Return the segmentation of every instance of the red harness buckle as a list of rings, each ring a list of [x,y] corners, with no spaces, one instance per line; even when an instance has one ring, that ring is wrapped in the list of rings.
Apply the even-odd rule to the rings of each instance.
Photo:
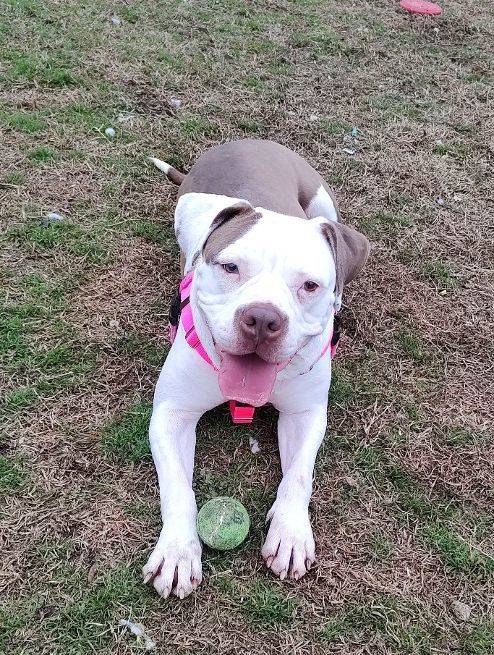
[[[250,424],[253,420],[255,408],[253,406],[240,403],[234,400],[229,400],[229,407],[232,420],[233,424]]]

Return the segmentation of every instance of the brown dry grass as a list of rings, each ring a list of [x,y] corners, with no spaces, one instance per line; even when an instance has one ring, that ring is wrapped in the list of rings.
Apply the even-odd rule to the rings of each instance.
[[[102,3],[7,1],[2,17],[0,83],[0,223],[6,231],[1,259],[6,311],[0,316],[6,398],[1,408],[0,473],[1,617],[0,648],[13,654],[138,652],[138,643],[118,628],[119,618],[142,620],[162,653],[370,653],[492,654],[492,567],[476,565],[460,549],[492,556],[494,374],[492,368],[493,281],[492,186],[492,5],[488,1],[449,2],[441,19],[411,18],[388,2],[314,1],[187,3]],[[334,185],[345,220],[368,233],[375,247],[365,274],[347,291],[344,341],[337,360],[328,436],[318,462],[312,512],[318,551],[318,567],[299,583],[280,584],[265,574],[259,555],[265,514],[280,478],[273,411],[261,411],[254,427],[263,452],[256,458],[250,452],[246,428],[233,431],[222,408],[201,422],[196,481],[200,501],[221,491],[240,497],[250,511],[254,530],[244,549],[222,556],[205,553],[205,582],[197,594],[185,601],[162,601],[140,583],[139,570],[159,530],[158,494],[150,460],[118,459],[102,447],[106,426],[136,404],[149,402],[165,348],[166,307],[179,273],[171,226],[175,190],[144,162],[153,153],[186,170],[206,146],[244,135],[274,138],[304,155]],[[54,231],[50,243],[36,225],[50,209],[62,213],[78,232]],[[459,621],[451,611],[451,600],[459,598],[473,608],[469,622]],[[110,143],[101,133],[108,124],[116,126],[118,138]],[[179,96],[183,107],[173,112],[166,101]],[[108,20],[114,11],[123,18],[119,28]],[[349,135],[352,125],[360,130],[356,140]]]

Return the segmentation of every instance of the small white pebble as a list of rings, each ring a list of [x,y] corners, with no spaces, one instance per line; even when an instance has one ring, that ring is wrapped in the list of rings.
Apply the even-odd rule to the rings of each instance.
[[[435,145],[444,145],[444,143],[442,139],[437,139],[435,143],[437,144]]]
[[[121,20],[117,15],[113,15],[111,18],[111,22],[115,25],[117,26],[121,25]]]
[[[318,120],[318,118],[319,118],[317,114],[310,114],[309,116],[309,120],[310,122],[314,122]]]
[[[168,100],[168,105],[173,109],[178,109],[182,106],[180,105],[182,104],[180,99],[173,97]]]
[[[343,151],[344,152],[349,155],[353,155],[356,154],[356,150],[354,149],[348,148],[344,148]]]
[[[119,113],[117,117],[117,122],[120,123],[132,123],[135,117],[132,113]]]
[[[443,197],[437,197],[436,199],[436,203],[441,206],[444,205],[445,202]]]
[[[50,221],[62,221],[63,219],[63,217],[59,214],[54,212],[50,212],[49,214],[48,212],[47,219]]]
[[[43,218],[41,222],[43,226],[48,226],[51,224],[61,222],[64,220],[63,216],[55,212],[50,212]]]
[[[249,442],[250,448],[252,453],[255,454],[259,453],[261,449],[260,448],[258,441],[252,437],[249,437]]]
[[[107,127],[104,132],[107,137],[110,138],[114,138],[116,135],[115,129],[111,127]]]
[[[116,319],[111,319],[109,322],[109,327],[113,329],[119,328],[120,326],[120,324],[118,320]]]
[[[457,600],[453,600],[451,603],[451,609],[453,613],[458,620],[464,621],[468,621],[470,617],[471,613],[471,609],[469,605]]]

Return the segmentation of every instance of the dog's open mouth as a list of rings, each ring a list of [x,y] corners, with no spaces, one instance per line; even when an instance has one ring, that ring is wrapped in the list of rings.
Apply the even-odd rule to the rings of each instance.
[[[285,366],[285,363],[279,364],[267,362],[254,353],[246,355],[235,355],[222,351],[221,356],[222,360],[219,372],[219,383],[221,391],[227,400],[233,400],[254,406],[260,406],[268,402],[273,389],[278,371]]]

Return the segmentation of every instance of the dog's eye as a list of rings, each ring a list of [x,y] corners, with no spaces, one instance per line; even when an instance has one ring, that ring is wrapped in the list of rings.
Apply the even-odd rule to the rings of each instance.
[[[304,284],[304,289],[308,292],[313,292],[317,289],[319,285],[316,283],[312,281],[306,281]]]
[[[222,264],[222,268],[228,273],[232,274],[233,273],[237,273],[238,271],[238,267],[236,264],[232,263],[225,263],[227,264]]]

